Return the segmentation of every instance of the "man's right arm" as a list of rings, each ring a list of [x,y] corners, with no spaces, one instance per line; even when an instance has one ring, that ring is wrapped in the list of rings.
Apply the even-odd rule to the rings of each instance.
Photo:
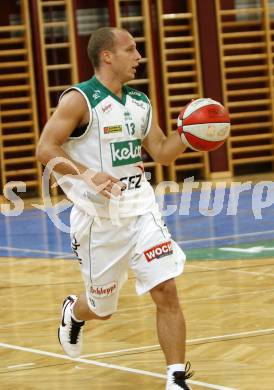
[[[119,194],[124,186],[119,180],[104,172],[96,172],[77,161],[75,161],[67,155],[62,146],[68,139],[74,130],[80,125],[86,122],[85,117],[87,114],[87,106],[84,97],[78,91],[74,90],[64,95],[53,114],[46,124],[42,133],[36,149],[36,154],[37,158],[43,165],[47,165],[51,161],[57,158],[61,158],[59,163],[54,162],[54,170],[64,175],[74,175],[74,177],[84,181],[91,185],[95,185],[99,192],[105,197],[110,198],[110,193]]]
[[[78,162],[73,161],[63,150],[62,146],[72,133],[81,123],[86,114],[87,108],[84,97],[78,91],[71,91],[65,94],[59,103],[55,111],[46,124],[41,135],[36,151],[37,158],[43,165],[47,165],[53,158],[61,157],[71,162],[67,164],[63,162],[55,166],[56,171],[62,174],[72,174],[72,175],[84,173],[88,168]],[[76,169],[73,168],[74,165]]]

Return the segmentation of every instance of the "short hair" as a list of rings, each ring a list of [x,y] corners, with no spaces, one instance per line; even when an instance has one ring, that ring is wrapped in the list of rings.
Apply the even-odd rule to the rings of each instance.
[[[115,38],[116,40],[115,33],[117,31],[122,31],[129,32],[126,30],[121,28],[111,27],[101,27],[93,32],[88,42],[87,51],[89,59],[95,69],[99,68],[100,64],[100,55],[101,51],[106,50],[112,50],[115,46]]]

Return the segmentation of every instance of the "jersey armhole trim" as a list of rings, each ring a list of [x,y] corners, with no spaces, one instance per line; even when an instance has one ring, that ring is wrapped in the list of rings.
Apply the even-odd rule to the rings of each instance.
[[[149,132],[151,126],[151,122],[152,110],[150,104],[149,106],[149,110],[147,118],[146,126],[144,131],[143,140],[146,137]]]
[[[89,111],[89,121],[86,129],[83,134],[79,135],[81,136],[75,136],[77,137],[70,136],[69,139],[74,140],[79,140],[81,139],[87,134],[91,127],[93,121],[92,108],[90,103],[86,95],[80,88],[73,86],[67,89],[60,95],[59,100],[60,101],[63,96],[68,92],[72,90],[76,90],[84,97],[88,107]]]

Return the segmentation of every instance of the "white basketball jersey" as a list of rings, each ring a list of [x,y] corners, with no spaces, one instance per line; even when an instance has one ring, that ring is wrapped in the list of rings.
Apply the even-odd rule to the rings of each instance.
[[[116,214],[120,217],[127,217],[141,215],[155,208],[156,206],[154,191],[145,176],[141,152],[142,141],[149,131],[151,123],[151,105],[146,95],[128,86],[123,86],[123,94],[121,100],[109,90],[94,76],[92,79],[69,88],[63,94],[73,89],[79,91],[85,98],[92,119],[83,134],[76,136],[72,135],[63,146],[64,151],[74,160],[93,170],[110,174],[126,184],[126,188],[119,199],[110,201],[104,197],[82,180],[76,179],[69,175],[63,176],[55,174],[60,185],[70,200],[76,205],[91,215],[109,218]]]

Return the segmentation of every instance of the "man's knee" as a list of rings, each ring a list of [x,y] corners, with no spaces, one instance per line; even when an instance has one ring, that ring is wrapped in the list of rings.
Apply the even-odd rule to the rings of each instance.
[[[180,307],[177,292],[175,281],[174,279],[170,279],[156,286],[150,291],[151,295],[152,298],[156,305],[158,309],[167,310],[176,310]]]
[[[169,279],[157,285],[153,288],[150,291],[151,295],[154,296],[163,296],[161,297],[170,296],[177,296],[177,291],[176,286],[175,279]]]

